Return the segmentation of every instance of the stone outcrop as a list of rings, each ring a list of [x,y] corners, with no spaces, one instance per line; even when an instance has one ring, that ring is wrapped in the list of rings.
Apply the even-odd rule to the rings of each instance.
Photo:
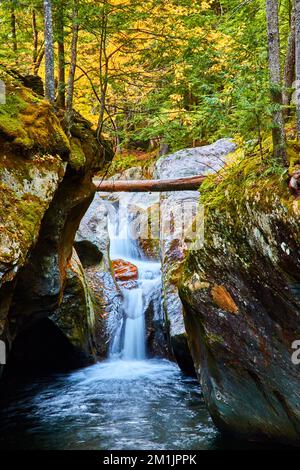
[[[178,285],[180,278],[180,268],[184,260],[193,237],[190,228],[198,210],[199,195],[198,191],[182,191],[178,192],[169,192],[161,193],[160,200],[160,215],[161,237],[160,245],[163,276],[163,305],[165,316],[169,324],[170,341],[174,355],[181,369],[190,374],[194,374],[193,362],[189,350],[183,317],[183,308],[178,292]],[[223,139],[212,145],[183,150],[157,160],[154,177],[161,179],[186,177],[207,174],[218,170],[224,165],[227,155],[235,150],[235,145],[229,140]]]
[[[92,293],[92,297],[96,320],[96,325],[95,332],[96,336],[97,356],[103,358],[107,357],[110,339],[114,334],[121,318],[120,304],[122,299],[120,291],[114,276],[109,255],[109,236],[107,222],[108,213],[106,204],[98,194],[95,194],[93,201],[88,209],[81,222],[75,238],[75,246],[78,254],[83,265],[88,285]]]
[[[56,310],[62,299],[67,275],[67,266],[72,254],[73,241],[79,224],[93,197],[95,190],[92,180],[93,173],[102,167],[105,158],[112,158],[108,150],[105,154],[88,122],[76,113],[71,132],[71,139],[66,138],[61,122],[64,116],[59,111],[56,115],[48,103],[15,80],[5,75],[1,77],[6,83],[7,103],[0,108],[0,137],[1,141],[0,176],[0,339],[5,341],[9,351],[16,337],[25,329],[29,331],[32,325],[48,317]]]
[[[64,334],[78,352],[78,355],[82,354],[83,360],[93,362],[97,354],[96,333],[96,317],[94,309],[92,297],[85,275],[84,270],[75,250],[73,250],[72,257],[67,265],[66,278],[62,300],[58,308],[50,318]]]
[[[292,359],[294,342],[300,339],[300,258],[299,254],[300,234],[300,203],[290,194],[283,170],[261,161],[261,157],[248,157],[222,171],[217,183],[214,178],[208,180],[201,190],[205,211],[205,239],[203,245],[191,249],[184,265],[183,280],[180,290],[185,312],[185,322],[189,344],[206,403],[215,422],[221,430],[232,433],[238,437],[254,440],[267,438],[300,445],[300,367]]]

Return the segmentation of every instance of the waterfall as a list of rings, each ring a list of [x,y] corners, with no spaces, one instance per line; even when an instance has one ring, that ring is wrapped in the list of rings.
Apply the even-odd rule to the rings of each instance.
[[[127,317],[125,325],[124,342],[122,358],[126,359],[143,359],[146,357],[145,344],[145,322],[144,315],[143,290],[139,286],[138,288],[124,290],[124,311]]]
[[[120,288],[123,296],[122,309],[122,318],[111,339],[110,344],[110,359],[137,360],[142,360],[146,358],[146,330],[145,313],[154,292],[161,288],[161,267],[160,262],[147,259],[142,250],[139,246],[133,229],[134,219],[130,209],[131,205],[141,204],[144,209],[147,205],[153,203],[153,196],[149,194],[132,194],[120,193],[119,197],[118,204],[106,201],[108,212],[108,229],[110,240],[110,257],[112,261],[120,259],[131,263],[138,268],[138,279],[119,283]]]

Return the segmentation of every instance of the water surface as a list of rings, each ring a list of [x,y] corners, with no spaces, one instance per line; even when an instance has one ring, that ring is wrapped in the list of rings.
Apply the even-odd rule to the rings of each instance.
[[[7,403],[0,413],[0,449],[77,449],[106,450],[143,449],[147,450],[196,449],[207,449],[215,447],[218,434],[205,408],[198,382],[183,375],[176,365],[166,360],[153,359],[142,361],[106,361],[72,373],[48,378],[34,382],[26,386],[20,386],[11,397],[11,404]]]

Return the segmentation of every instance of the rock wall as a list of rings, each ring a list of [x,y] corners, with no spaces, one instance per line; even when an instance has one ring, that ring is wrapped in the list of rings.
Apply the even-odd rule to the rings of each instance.
[[[95,190],[92,180],[92,174],[103,166],[105,158],[112,158],[110,151],[104,152],[103,147],[99,145],[89,123],[75,113],[71,139],[67,139],[62,126],[63,114],[59,112],[55,113],[49,104],[30,90],[21,85],[18,81],[5,75],[0,77],[6,82],[7,102],[0,107],[0,134],[1,144],[0,169],[0,339],[6,343],[8,351],[12,348],[14,340],[20,333],[48,317],[56,310],[62,299],[67,275],[67,266],[72,254],[73,241],[79,224],[93,197]]]
[[[96,330],[96,317],[92,297],[85,274],[84,269],[74,248],[72,257],[67,266],[66,279],[62,300],[58,308],[50,318],[64,334],[79,353],[86,357],[91,356],[91,363],[97,355]]]
[[[220,429],[241,438],[256,440],[268,438],[284,442],[300,444],[300,366],[292,362],[293,342],[300,339],[300,250],[300,200],[296,201],[288,191],[286,170],[260,157],[249,157],[227,168],[219,177],[208,180],[201,190],[205,211],[205,240],[203,246],[190,251],[184,266],[184,273],[180,293],[185,312],[185,323],[190,347],[207,406],[215,422]]]
[[[194,374],[193,362],[189,350],[183,317],[183,307],[178,292],[178,286],[180,278],[180,270],[192,239],[190,227],[199,207],[199,191],[182,191],[161,193],[160,200],[160,216],[161,238],[160,244],[163,278],[163,306],[166,319],[169,325],[169,337],[174,356],[182,370],[189,374]],[[154,176],[161,179],[186,177],[210,173],[219,169],[224,165],[226,156],[234,150],[236,146],[229,140],[223,139],[212,145],[183,150],[157,160]]]
[[[120,307],[122,300],[121,293],[114,277],[109,256],[109,237],[107,223],[107,209],[101,197],[96,193],[92,203],[81,222],[79,229],[76,235],[75,245],[83,264],[88,284],[92,292],[92,297],[96,318],[97,356],[104,358],[108,356],[110,337],[114,332],[121,316]]]

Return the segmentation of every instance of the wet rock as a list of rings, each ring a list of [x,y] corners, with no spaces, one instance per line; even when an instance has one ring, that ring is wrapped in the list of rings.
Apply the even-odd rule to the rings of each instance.
[[[300,445],[300,368],[292,360],[294,340],[300,340],[300,298],[299,294],[300,276],[299,244],[300,240],[300,221],[299,202],[292,197],[285,181],[275,174],[262,176],[258,179],[256,175],[262,173],[260,156],[243,160],[229,171],[222,174],[222,181],[217,185],[213,182],[202,188],[202,199],[205,205],[205,239],[203,245],[190,251],[184,265],[184,279],[180,289],[185,311],[185,323],[191,352],[207,406],[215,422],[220,429],[245,439],[254,440],[270,439]]]
[[[112,265],[115,277],[117,281],[125,281],[136,280],[138,277],[138,268],[133,264],[129,262],[124,260],[118,259],[119,260],[114,260],[112,261]]]
[[[18,276],[17,282],[10,314],[10,333],[14,336],[27,324],[48,316],[57,308],[62,297],[65,283],[67,266],[72,253],[74,237],[81,219],[88,207],[93,196],[93,186],[89,176],[80,179],[76,176],[67,175],[59,186],[43,219],[38,235],[38,240],[31,252],[26,264]]]
[[[145,316],[146,332],[147,352],[150,357],[154,357],[171,358],[170,350],[168,342],[168,336],[167,327],[162,310],[161,299],[161,285],[159,282],[156,289],[153,289],[151,293],[147,298],[145,304]]]
[[[109,238],[107,222],[108,212],[106,202],[96,193],[93,200],[81,222],[75,238],[75,246],[82,264],[83,264],[88,285],[92,293],[92,298],[96,319],[96,324],[95,331],[97,356],[101,358],[108,357],[110,338],[113,337],[121,321],[121,304],[122,298],[120,290],[115,280],[109,256]]]
[[[131,201],[128,206],[128,210],[130,213],[130,218],[132,230],[132,234],[137,243],[137,245],[140,250],[142,256],[152,260],[158,260],[160,256],[160,211],[159,196],[156,194],[150,194],[145,196],[143,201],[140,195],[131,197]]]
[[[169,336],[174,355],[179,365],[184,372],[194,374],[193,363],[189,349],[185,328],[183,307],[178,292],[178,287],[182,264],[193,239],[197,236],[201,236],[202,224],[201,216],[197,218],[197,224],[192,227],[192,223],[196,220],[196,215],[202,213],[199,204],[199,193],[195,191],[182,191],[180,192],[169,192],[161,193],[160,199],[161,253],[163,277],[163,305],[165,316],[169,324]],[[229,153],[234,151],[236,147],[232,140],[222,139],[211,145],[183,150],[159,159],[154,172],[154,177],[162,179],[194,176],[211,173],[220,169],[224,164]]]
[[[65,335],[69,341],[82,355],[84,354],[86,363],[92,362],[96,355],[96,343],[95,339],[96,323],[96,318],[93,305],[91,293],[89,289],[83,268],[74,249],[72,257],[67,266],[65,285],[62,300],[58,309],[51,315],[51,319]]]
[[[81,222],[75,238],[75,246],[84,267],[96,265],[100,263],[103,256],[108,257],[109,243],[109,238],[107,224],[107,217],[108,215],[106,206],[100,196],[96,193],[86,213]]]

